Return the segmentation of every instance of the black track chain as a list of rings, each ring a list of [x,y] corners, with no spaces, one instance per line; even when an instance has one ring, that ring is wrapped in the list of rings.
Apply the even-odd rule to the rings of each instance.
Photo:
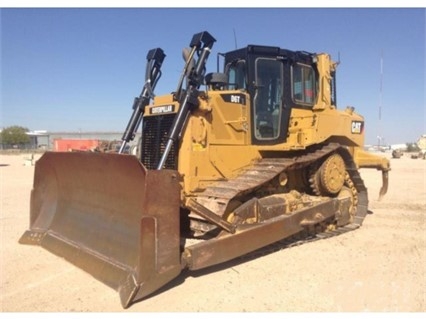
[[[310,242],[337,236],[354,230],[360,227],[368,212],[368,197],[366,188],[355,163],[347,148],[335,143],[331,143],[318,148],[312,149],[299,154],[290,158],[273,158],[261,159],[253,166],[234,179],[227,181],[219,181],[210,186],[202,193],[197,196],[197,201],[216,212],[218,215],[222,216],[231,200],[236,197],[253,191],[261,185],[270,181],[284,171],[306,167],[330,153],[334,152],[338,152],[344,160],[348,174],[353,183],[358,195],[358,202],[352,223],[340,227],[334,230],[328,230],[314,234],[305,235],[302,239],[300,234],[291,237],[277,242],[240,257],[245,259],[274,252],[282,249],[301,245]]]
[[[262,185],[270,181],[284,171],[305,167],[328,154],[342,147],[339,144],[331,143],[310,152],[304,151],[297,152],[295,156],[284,158],[269,158],[261,159],[248,169],[244,171],[234,179],[226,180],[216,182],[209,186],[201,193],[197,194],[197,201],[201,204],[213,211],[219,216],[223,215],[230,201],[235,198],[253,191]]]

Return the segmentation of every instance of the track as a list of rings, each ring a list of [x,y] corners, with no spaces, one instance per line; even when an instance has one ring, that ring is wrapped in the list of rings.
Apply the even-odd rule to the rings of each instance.
[[[284,239],[269,246],[248,254],[240,258],[249,258],[253,255],[263,254],[282,249],[286,247],[297,246],[306,243],[339,235],[356,229],[360,227],[368,212],[368,199],[367,190],[349,151],[344,147],[336,143],[330,143],[319,148],[315,148],[304,152],[290,158],[271,158],[263,159],[234,179],[227,181],[220,181],[212,185],[197,197],[198,202],[216,213],[217,215],[222,216],[231,200],[236,198],[253,192],[262,185],[269,182],[283,172],[307,167],[333,152],[337,152],[341,155],[345,162],[346,170],[356,190],[358,199],[356,209],[353,220],[350,224],[345,225],[334,230],[321,231],[314,234],[300,234]]]

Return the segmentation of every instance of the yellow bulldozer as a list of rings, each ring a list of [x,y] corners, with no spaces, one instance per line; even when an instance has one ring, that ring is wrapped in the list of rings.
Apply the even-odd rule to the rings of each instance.
[[[39,245],[74,264],[117,291],[124,308],[147,297],[186,270],[196,270],[228,261],[281,241],[296,238],[300,242],[326,238],[359,228],[368,212],[367,189],[360,175],[359,168],[375,168],[382,172],[383,183],[379,196],[387,192],[390,166],[388,159],[363,151],[365,120],[352,106],[338,110],[336,100],[336,63],[325,53],[319,54],[260,45],[252,45],[217,55],[217,72],[206,73],[207,61],[216,40],[208,31],[193,34],[189,47],[182,50],[185,62],[176,90],[164,95],[154,95],[154,89],[161,76],[161,68],[165,55],[161,47],[148,51],[145,83],[139,96],[135,98],[131,117],[124,132],[118,153],[74,152],[47,152],[36,162],[30,209],[30,226],[20,239],[20,243]],[[122,152],[140,129],[142,135],[136,156]]]

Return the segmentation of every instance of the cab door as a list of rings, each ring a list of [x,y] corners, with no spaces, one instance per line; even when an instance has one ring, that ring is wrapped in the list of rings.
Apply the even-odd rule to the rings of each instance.
[[[285,140],[288,127],[288,123],[289,109],[284,106],[284,65],[283,60],[270,57],[257,57],[254,61],[254,74],[252,73],[254,78],[253,85],[251,89],[252,103],[252,144],[274,144],[281,143]]]

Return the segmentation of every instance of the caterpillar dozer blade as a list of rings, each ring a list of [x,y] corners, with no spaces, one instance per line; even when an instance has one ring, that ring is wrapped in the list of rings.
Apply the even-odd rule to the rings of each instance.
[[[179,213],[180,189],[177,172],[172,170],[146,170],[136,157],[128,155],[82,152],[55,153],[47,152],[36,162],[33,188],[31,193],[30,210],[30,229],[23,234],[19,241],[23,244],[39,245],[51,252],[64,258],[119,292],[122,305],[125,309],[134,301],[148,295],[174,278],[181,272],[180,254]]]

